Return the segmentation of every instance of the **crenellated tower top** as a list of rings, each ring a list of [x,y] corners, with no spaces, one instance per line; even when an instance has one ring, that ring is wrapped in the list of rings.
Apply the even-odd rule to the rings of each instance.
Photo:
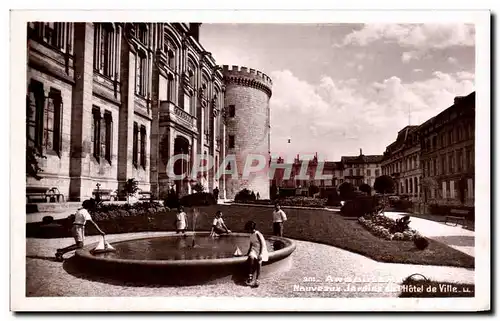
[[[235,83],[239,85],[255,88],[262,90],[271,98],[272,92],[272,79],[268,76],[262,72],[254,69],[243,66],[236,66],[222,65],[222,72],[224,76],[224,81],[227,83]]]

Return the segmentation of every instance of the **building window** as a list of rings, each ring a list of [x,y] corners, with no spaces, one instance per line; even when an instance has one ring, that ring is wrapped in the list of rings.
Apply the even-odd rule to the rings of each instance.
[[[235,146],[235,136],[233,135],[229,135],[228,143],[229,147],[230,148],[234,148]]]
[[[174,83],[174,79],[172,75],[170,74],[168,74],[167,79],[167,100],[171,102],[173,101]]]
[[[62,102],[61,91],[51,88],[49,94],[44,115],[44,147],[49,150],[52,150],[59,154],[61,147],[62,125]]]
[[[98,107],[94,106],[92,110],[93,121],[92,122],[92,135],[91,139],[93,143],[93,154],[96,160],[99,160],[100,155],[101,143],[101,115],[100,110]]]
[[[140,164],[145,170],[146,166],[146,148],[147,140],[146,131],[146,127],[143,125],[141,125],[140,132]]]
[[[34,147],[41,148],[43,144],[43,126],[44,104],[45,99],[44,95],[43,84],[35,80],[31,80],[28,90],[29,91],[27,105],[27,145]]]
[[[137,25],[137,37],[140,42],[146,46],[148,46],[149,40],[148,28],[147,24],[143,23],[141,23]]]
[[[134,122],[133,129],[133,149],[132,154],[133,152],[133,157],[132,161],[134,166],[137,166],[138,162],[138,146],[139,134],[139,130],[137,122]]]
[[[376,169],[375,172],[375,177],[379,177],[380,172],[379,169]]]
[[[465,161],[467,169],[467,171],[470,167],[472,163],[471,162],[471,152],[470,150],[466,150]]]
[[[417,177],[414,177],[414,194],[417,195],[418,195],[418,182]]]
[[[463,170],[463,155],[461,150],[457,151],[457,159],[458,157],[457,166],[457,171],[460,172]]]
[[[114,30],[112,24],[108,23],[101,23],[95,25],[94,32],[94,70],[110,78],[114,77],[113,62],[115,57],[114,38]]]
[[[105,159],[111,163],[112,157],[112,125],[113,123],[112,118],[112,114],[108,111],[106,111],[104,115],[105,133],[104,145],[105,154],[104,152],[105,158]]]
[[[28,24],[32,30],[33,36],[38,40],[50,45],[55,48],[59,50],[64,52],[66,49],[67,36],[69,32],[69,23],[53,22],[33,22]]]
[[[453,155],[450,154],[448,157],[448,163],[449,169],[449,173],[452,174],[454,173],[454,168]]]
[[[367,171],[367,176],[371,176],[371,171],[369,168]]]
[[[147,61],[146,57],[144,53],[140,51],[137,56],[136,63],[136,94],[140,95],[141,96],[146,97],[146,92],[147,76],[146,78],[147,70]]]
[[[235,105],[229,105],[229,117],[234,118],[235,116]]]
[[[413,188],[412,179],[410,178],[408,182],[407,180],[407,182],[409,186],[409,194],[413,194]]]
[[[441,169],[440,173],[443,175],[446,174],[446,161],[445,156],[442,156],[441,159]]]
[[[361,172],[360,169],[356,169],[356,174],[357,176],[361,176]]]
[[[349,176],[353,176],[353,169],[349,169]]]

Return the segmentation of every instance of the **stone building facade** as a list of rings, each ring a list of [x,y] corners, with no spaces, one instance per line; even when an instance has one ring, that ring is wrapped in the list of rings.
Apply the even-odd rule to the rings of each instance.
[[[67,199],[77,201],[91,197],[97,183],[101,189],[120,190],[128,179],[135,178],[142,190],[151,191],[154,197],[164,197],[166,192],[173,189],[179,194],[191,193],[193,184],[198,181],[210,192],[215,186],[219,187],[221,197],[225,197],[225,176],[217,180],[214,170],[205,170],[197,175],[191,175],[190,170],[194,162],[206,162],[198,158],[210,159],[217,168],[227,153],[225,94],[226,87],[222,69],[199,42],[199,23],[88,23],[29,22],[27,28],[27,144],[37,149],[44,157],[39,159],[41,181],[27,176],[27,186],[57,187]],[[265,113],[255,119],[269,125],[269,101],[271,80],[261,73],[255,73],[261,80],[265,93],[251,107],[259,106]],[[171,174],[188,173],[191,178],[174,179]],[[182,159],[173,164],[168,164],[171,157],[180,154]],[[242,96],[237,94],[232,98],[234,105],[246,105],[237,100]],[[242,89],[233,89],[234,84],[228,80],[231,94]],[[252,92],[261,91],[251,82]],[[167,165],[172,165],[173,173],[169,173]],[[251,141],[246,141],[247,146],[253,146]],[[251,78],[251,69],[247,78]]]
[[[360,149],[360,156],[342,156],[341,161],[344,170],[343,177],[344,182],[348,182],[352,184],[357,187],[363,184],[368,184],[373,188],[374,183],[376,178],[381,175],[381,166],[383,155],[364,155]]]
[[[475,91],[467,96],[455,98],[454,104],[439,114],[420,125],[419,130],[421,137],[421,164],[423,172],[422,185],[424,202],[429,203],[435,203],[441,205],[474,207],[475,160]]]
[[[421,196],[421,192],[422,169],[420,163],[420,155],[419,126],[407,126],[399,131],[396,141],[387,147],[384,156],[382,163],[382,174],[390,176],[395,180],[395,193],[399,195],[406,195],[413,201],[419,201]]]

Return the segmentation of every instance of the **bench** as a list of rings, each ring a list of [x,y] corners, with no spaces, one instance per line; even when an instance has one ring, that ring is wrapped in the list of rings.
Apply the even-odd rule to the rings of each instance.
[[[116,195],[114,191],[110,189],[98,189],[100,190],[94,189],[92,193],[93,197],[96,198],[98,193],[101,201],[111,201],[116,200]]]
[[[61,197],[64,203],[64,196],[63,194],[59,192],[58,188],[54,187],[51,188],[47,187],[26,187],[26,202],[29,203],[30,199],[35,198],[40,198],[44,200],[45,202],[49,202],[52,200],[59,202]]]
[[[452,209],[451,208],[450,213],[455,215],[449,215],[445,217],[445,223],[446,225],[449,221],[451,223],[455,223],[455,227],[456,226],[461,222],[463,227],[466,227],[466,216],[469,212],[466,210],[456,209]]]

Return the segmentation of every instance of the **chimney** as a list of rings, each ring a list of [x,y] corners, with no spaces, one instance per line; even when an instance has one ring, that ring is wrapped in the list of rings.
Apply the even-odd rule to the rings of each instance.
[[[362,150],[360,147],[360,156],[362,156],[363,155]]]
[[[190,34],[198,43],[199,41],[199,31],[201,23],[191,23],[189,24],[190,30]]]

